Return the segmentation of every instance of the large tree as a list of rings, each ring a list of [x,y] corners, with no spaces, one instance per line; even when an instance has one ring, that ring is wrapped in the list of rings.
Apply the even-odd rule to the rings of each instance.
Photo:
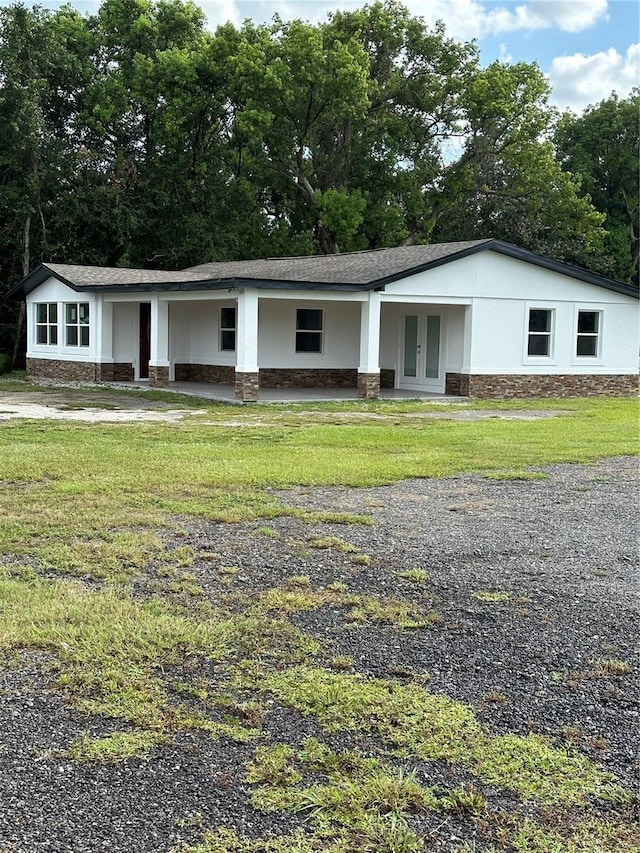
[[[640,253],[638,167],[640,155],[639,121],[640,107],[640,89],[634,89],[628,99],[619,99],[615,93],[595,106],[589,107],[580,117],[566,112],[559,120],[555,137],[558,160],[566,171],[580,177],[582,192],[588,194],[599,211],[606,213],[604,252],[600,260],[603,271],[623,281],[633,281],[638,285],[638,265]]]
[[[462,97],[465,113],[464,147],[461,156],[445,169],[435,202],[437,219],[433,237],[440,240],[469,239],[492,236],[565,261],[588,266],[601,244],[603,233],[601,226],[604,216],[595,210],[588,197],[580,195],[580,182],[556,163],[553,145],[548,138],[553,114],[547,105],[549,85],[535,64],[521,63],[510,65],[495,62],[469,80]]]

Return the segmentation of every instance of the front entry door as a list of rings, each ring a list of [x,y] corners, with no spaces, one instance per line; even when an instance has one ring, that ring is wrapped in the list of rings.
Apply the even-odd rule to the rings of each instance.
[[[140,303],[139,328],[139,379],[149,379],[150,342],[151,308],[150,303]]]
[[[442,326],[441,315],[430,313],[426,310],[405,314],[403,318],[400,382],[399,387],[411,390],[444,392],[444,380],[442,368],[441,337]]]

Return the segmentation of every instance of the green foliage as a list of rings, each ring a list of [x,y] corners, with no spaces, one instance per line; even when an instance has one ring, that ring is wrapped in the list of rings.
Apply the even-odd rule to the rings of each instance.
[[[638,232],[639,199],[638,186],[638,161],[640,154],[640,139],[638,117],[640,106],[640,89],[635,88],[627,100],[617,98],[615,93],[595,106],[590,106],[581,117],[566,112],[559,120],[555,135],[556,155],[563,168],[580,179],[580,194],[590,199],[597,209],[606,215],[604,226],[607,232],[602,253],[597,260],[597,270],[620,280],[638,283],[638,265],[640,253],[640,236]]]
[[[588,197],[580,195],[580,182],[556,163],[553,144],[542,139],[551,127],[552,114],[547,104],[549,85],[537,66],[524,63],[509,65],[495,62],[471,77],[462,95],[467,131],[465,148],[461,157],[444,171],[441,192],[437,199],[435,237],[441,241],[495,237],[563,261],[588,266],[602,246],[604,215],[592,206]]]
[[[10,356],[4,353],[0,353],[0,375],[7,374],[11,372],[12,364],[12,360]]]

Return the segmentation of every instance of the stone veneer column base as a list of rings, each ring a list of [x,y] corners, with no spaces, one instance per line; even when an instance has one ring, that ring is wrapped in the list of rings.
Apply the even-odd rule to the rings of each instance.
[[[167,387],[169,384],[169,368],[164,366],[153,366],[149,365],[149,387]]]
[[[632,396],[638,394],[638,376],[634,374],[556,374],[495,375],[447,373],[446,378],[446,393],[456,395],[486,399],[495,398],[518,398],[553,397],[560,398],[602,396]]]
[[[364,399],[378,399],[380,394],[380,373],[358,373],[358,397]]]
[[[259,389],[259,374],[256,372],[236,372],[235,377],[235,396],[239,401],[246,402],[257,402]]]

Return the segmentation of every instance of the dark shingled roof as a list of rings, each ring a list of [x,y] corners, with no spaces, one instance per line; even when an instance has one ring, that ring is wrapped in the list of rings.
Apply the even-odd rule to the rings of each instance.
[[[175,291],[212,290],[243,286],[334,291],[338,290],[359,291],[383,287],[391,282],[477,252],[490,250],[606,288],[637,297],[637,289],[580,268],[568,265],[495,239],[478,240],[407,246],[334,255],[293,257],[208,263],[177,271],[114,268],[44,263],[11,289],[7,295],[26,295],[53,275],[76,291]]]
[[[407,270],[442,259],[489,241],[478,240],[462,242],[409,246],[343,254],[259,259],[255,260],[216,262],[204,264],[177,271],[144,270],[56,264],[44,264],[54,275],[78,287],[85,288],[108,285],[161,284],[207,282],[253,281],[366,286],[386,277],[406,274]]]

